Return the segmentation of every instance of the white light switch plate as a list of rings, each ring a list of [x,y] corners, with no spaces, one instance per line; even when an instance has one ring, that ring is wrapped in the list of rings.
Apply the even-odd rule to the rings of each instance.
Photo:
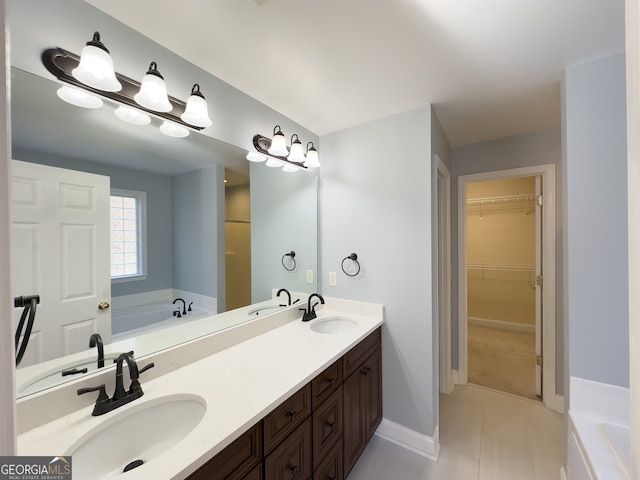
[[[313,270],[307,270],[306,273],[306,282],[309,284],[313,284],[314,282],[314,274]]]
[[[336,286],[336,272],[330,272],[329,275],[329,286]]]

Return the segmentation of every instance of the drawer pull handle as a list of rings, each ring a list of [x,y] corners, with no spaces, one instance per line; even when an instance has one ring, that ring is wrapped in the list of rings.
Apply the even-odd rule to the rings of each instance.
[[[290,421],[294,421],[297,417],[297,412],[293,411],[295,412],[289,412],[288,414],[290,418]]]
[[[329,480],[336,480],[336,478],[337,478],[335,474],[333,474],[327,477],[328,479]]]
[[[298,474],[300,470],[299,466],[295,465],[295,466],[290,467],[290,472],[291,470],[292,477]]]
[[[363,371],[362,372],[361,371],[362,375],[367,376],[370,371],[371,373],[372,368],[369,366],[365,366]]]
[[[337,379],[338,378],[331,377],[329,380],[330,385],[332,386],[336,383]]]
[[[329,426],[332,432],[336,430],[336,422],[328,422],[328,426]]]

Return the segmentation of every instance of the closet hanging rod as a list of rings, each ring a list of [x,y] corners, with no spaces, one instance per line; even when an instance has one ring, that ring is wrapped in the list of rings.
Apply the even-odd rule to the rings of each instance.
[[[535,194],[523,194],[519,195],[511,195],[488,197],[482,197],[466,200],[466,205],[498,204],[499,203],[514,203],[527,201],[527,200],[531,201],[535,200]]]
[[[510,271],[516,271],[535,272],[537,267],[533,266],[515,265],[487,264],[467,264],[467,269],[480,270]]]

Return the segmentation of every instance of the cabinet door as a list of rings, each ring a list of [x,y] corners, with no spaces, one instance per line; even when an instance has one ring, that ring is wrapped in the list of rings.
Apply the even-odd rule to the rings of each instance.
[[[382,399],[381,376],[381,352],[379,348],[363,365],[362,373],[363,387],[363,412],[364,430],[367,443],[379,425],[382,419]]]
[[[312,475],[311,454],[311,419],[307,417],[307,420],[301,425],[268,455],[265,459],[264,465],[265,469],[265,480],[306,480]]]
[[[344,429],[343,432],[344,457],[344,472],[346,477],[355,464],[358,458],[364,449],[365,445],[365,436],[364,425],[361,408],[363,401],[363,384],[360,372],[356,372],[348,377],[343,386]]]
[[[255,465],[259,463],[262,457],[262,435],[261,424],[257,424],[227,447],[211,459],[189,477],[188,480],[234,480],[243,478]]]
[[[338,442],[315,470],[313,476],[313,480],[344,480],[345,476],[343,474],[343,466],[342,443]]]
[[[343,428],[343,409],[342,386],[318,408],[312,413],[313,431],[313,463],[315,468],[328,453],[341,437]]]

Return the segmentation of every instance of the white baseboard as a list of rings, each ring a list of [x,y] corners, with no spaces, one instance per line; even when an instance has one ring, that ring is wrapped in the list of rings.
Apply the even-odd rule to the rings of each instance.
[[[468,317],[468,324],[472,325],[508,330],[526,332],[535,333],[535,325],[522,324],[520,323],[503,321],[499,320],[482,318],[476,317]]]
[[[566,473],[565,468],[566,467],[562,466],[560,468],[560,479],[563,480],[567,480],[567,476]]]
[[[440,450],[438,427],[436,427],[433,438],[410,429],[384,418],[375,433],[376,436],[388,441],[429,459],[437,462]]]
[[[563,395],[556,394],[556,405],[555,410],[559,413],[564,414],[565,412],[565,400]]]

